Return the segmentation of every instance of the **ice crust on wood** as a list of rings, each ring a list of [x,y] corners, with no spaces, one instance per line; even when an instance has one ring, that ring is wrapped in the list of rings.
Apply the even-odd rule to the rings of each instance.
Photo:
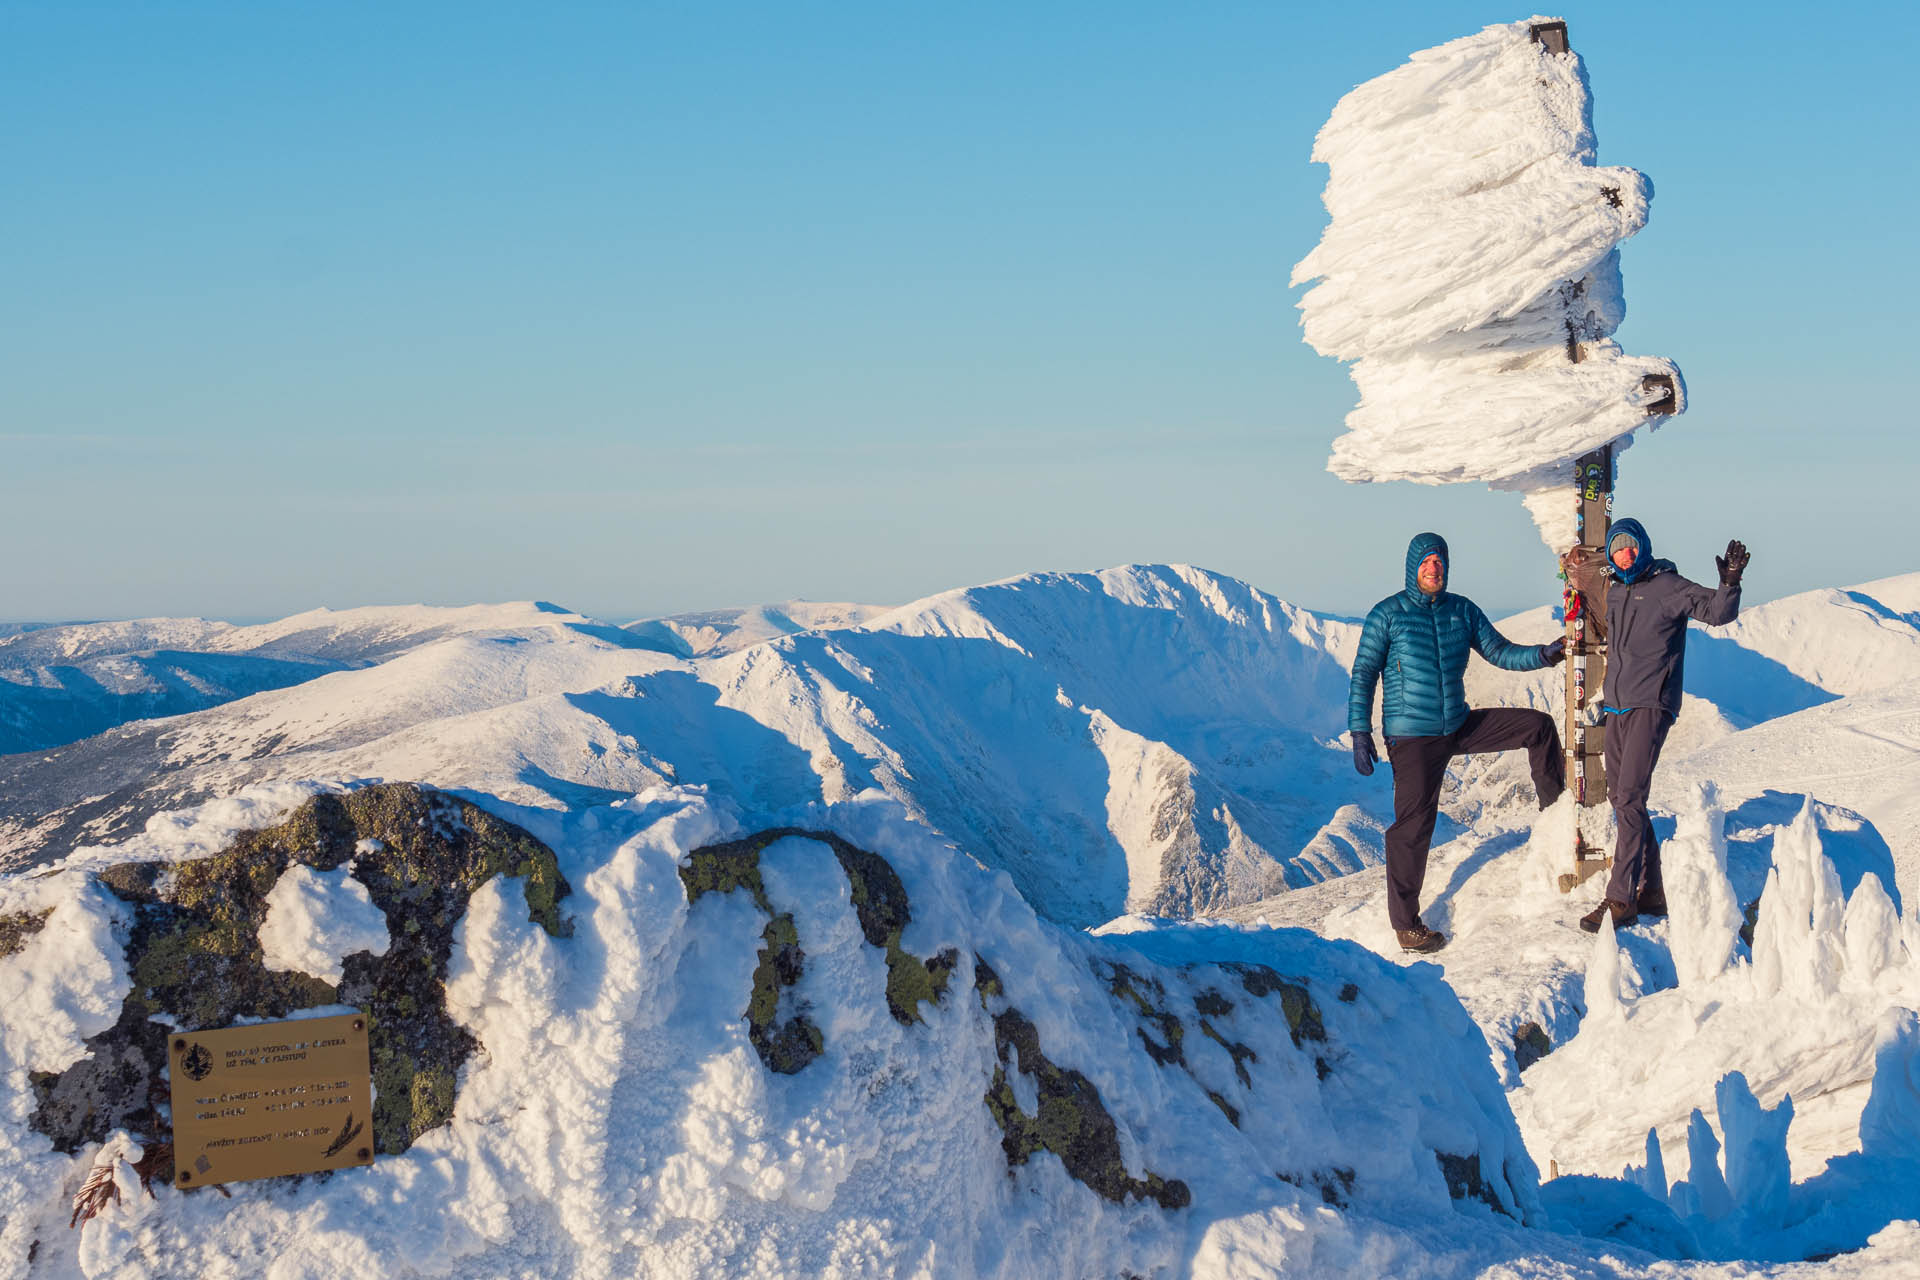
[[[1323,200],[1332,218],[1318,246],[1295,267],[1293,283],[1314,283],[1300,302],[1306,341],[1322,354],[1349,361],[1361,397],[1333,451],[1328,469],[1347,481],[1481,482],[1522,493],[1550,547],[1564,550],[1576,537],[1569,465],[1583,453],[1664,421],[1645,412],[1662,394],[1643,387],[1649,374],[1673,378],[1678,413],[1685,400],[1677,366],[1664,358],[1628,355],[1609,339],[1626,314],[1617,246],[1645,225],[1653,188],[1632,168],[1596,166],[1589,91],[1578,55],[1552,55],[1530,35],[1538,17],[1485,30],[1412,55],[1406,64],[1347,93],[1317,136],[1312,156],[1331,171]]]

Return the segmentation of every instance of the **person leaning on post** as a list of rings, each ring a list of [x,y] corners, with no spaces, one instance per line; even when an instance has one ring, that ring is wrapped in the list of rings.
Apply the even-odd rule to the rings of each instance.
[[[1597,933],[1609,912],[1616,929],[1632,925],[1641,914],[1656,918],[1667,913],[1658,846],[1647,810],[1652,773],[1681,704],[1686,631],[1690,620],[1717,627],[1733,621],[1739,613],[1742,576],[1751,556],[1741,541],[1729,541],[1724,555],[1716,558],[1720,585],[1713,591],[1680,575],[1671,561],[1655,559],[1650,538],[1640,522],[1627,517],[1611,525],[1605,567],[1571,554],[1567,561],[1570,580],[1591,600],[1590,585],[1605,592],[1605,607],[1589,615],[1608,648],[1602,695],[1604,722],[1604,763],[1608,796],[1616,817],[1617,833],[1613,869],[1602,904],[1579,921],[1584,930]]]
[[[1564,636],[1546,645],[1519,645],[1505,639],[1471,600],[1446,590],[1451,566],[1447,544],[1437,533],[1421,533],[1410,542],[1405,563],[1405,588],[1375,605],[1366,618],[1350,678],[1349,721],[1355,767],[1362,776],[1371,776],[1378,758],[1370,727],[1376,686],[1383,685],[1383,730],[1393,771],[1394,821],[1386,835],[1389,919],[1401,948],[1414,952],[1437,952],[1448,940],[1420,920],[1419,902],[1446,766],[1454,756],[1526,748],[1540,806],[1549,807],[1564,791],[1564,762],[1557,727],[1548,713],[1522,708],[1471,709],[1467,705],[1463,676],[1472,651],[1501,669],[1523,673],[1553,665],[1564,658]]]

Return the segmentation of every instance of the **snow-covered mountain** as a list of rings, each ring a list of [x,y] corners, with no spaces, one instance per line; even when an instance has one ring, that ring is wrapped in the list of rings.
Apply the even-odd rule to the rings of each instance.
[[[1692,644],[1686,707],[1656,793],[1676,915],[1594,941],[1573,925],[1600,890],[1553,888],[1569,839],[1564,808],[1539,816],[1510,756],[1462,762],[1429,876],[1428,919],[1454,936],[1436,965],[1399,966],[1379,896],[1387,778],[1357,779],[1339,736],[1356,629],[1200,569],[1136,565],[1094,574],[1034,574],[702,657],[544,605],[366,620],[272,624],[313,661],[360,664],[214,707],[0,760],[0,832],[15,874],[0,874],[0,1068],[11,1074],[0,1232],[51,1274],[168,1268],[266,1229],[302,1276],[377,1265],[394,1272],[961,1274],[965,1275],[1374,1273],[1749,1276],[1758,1263],[1854,1249],[1825,1273],[1873,1275],[1917,1246],[1920,1030],[1898,1012],[1920,1002],[1911,829],[1875,824],[1910,803],[1920,735],[1905,739],[1920,575],[1777,601]],[[373,925],[333,928],[357,834],[255,836],[321,798],[387,795],[370,777],[439,786],[545,841],[570,892],[567,929],[505,880],[474,893],[447,959],[446,1010],[479,1044],[441,1127],[377,1161],[371,1181],[149,1201],[133,1190],[131,1129],[45,1146],[47,1098],[84,1095],[129,975],[126,886],[170,881],[96,877],[120,865],[227,857],[264,839],[300,858],[301,950],[332,974]],[[820,1038],[785,1060],[741,1005],[766,975],[785,918],[805,959],[768,1011]],[[54,1214],[93,1161],[128,1183],[125,1209],[68,1238]],[[1476,701],[1551,704],[1561,673],[1514,676],[1475,665]],[[1558,626],[1544,609],[1501,624],[1515,640],[1544,641]],[[872,915],[877,895],[913,913],[897,934]],[[920,1014],[884,1011],[924,986]],[[259,925],[282,956],[287,928]]]
[[[856,626],[889,611],[893,607],[847,603],[825,603],[797,600],[738,609],[703,611],[640,620],[627,624],[626,629],[646,638],[657,640],[684,657],[702,657],[726,654],[779,637],[809,631],[838,630]]]
[[[15,866],[136,828],[151,814],[274,778],[403,777],[547,808],[695,780],[754,813],[877,790],[1000,869],[1049,917],[1089,926],[1129,911],[1186,917],[1226,909],[1379,862],[1390,787],[1353,776],[1340,740],[1355,625],[1301,609],[1234,580],[1187,567],[1130,566],[1095,574],[1039,574],[939,595],[844,626],[792,634],[703,658],[684,658],[651,635],[604,626],[548,605],[319,612],[252,629],[199,623],[207,657],[359,664],[187,716],[124,725],[57,751],[0,759],[0,859]],[[1752,609],[1735,626],[1690,637],[1689,703],[1671,739],[1661,785],[1684,790],[1695,754],[1723,745],[1710,774],[1731,800],[1748,799],[1799,776],[1802,790],[1886,821],[1906,887],[1920,868],[1920,839],[1909,838],[1914,752],[1897,740],[1900,690],[1920,660],[1920,633],[1908,619],[1917,575],[1845,590],[1811,592]],[[1443,836],[1511,806],[1530,790],[1517,755],[1463,761],[1450,783]],[[1880,726],[1830,787],[1814,785],[1820,748],[1797,773],[1767,741],[1806,742],[1782,718],[1799,713],[1838,733],[1858,719]],[[1517,676],[1474,663],[1468,689],[1477,703],[1557,706],[1560,672]],[[65,652],[99,656],[154,638],[153,624],[112,624],[108,636],[32,632],[41,662]],[[1517,641],[1544,642],[1559,627],[1545,608],[1500,624]]]
[[[1344,753],[1333,743],[1355,629],[1200,569],[1134,566],[1096,574],[1041,574],[933,597],[845,628],[792,635],[714,657],[689,659],[647,648],[649,638],[556,613],[494,619],[487,628],[429,637],[372,667],[344,671],[177,719],[130,724],[56,752],[0,761],[0,847],[14,865],[135,828],[152,813],[276,778],[404,777],[550,807],[696,780],[755,813],[879,789],[1013,879],[1045,915],[1094,925],[1130,909],[1187,916],[1357,868],[1378,855],[1366,823],[1347,819],[1320,839],[1342,804]]]
[[[272,623],[248,626],[198,619],[149,619],[36,627],[0,636],[0,755],[57,747],[130,721],[189,713],[266,690],[285,688],[331,672],[372,665],[410,649],[453,636],[505,634],[558,624],[607,631],[604,626],[547,604],[528,603],[451,609],[416,606],[311,611]]]

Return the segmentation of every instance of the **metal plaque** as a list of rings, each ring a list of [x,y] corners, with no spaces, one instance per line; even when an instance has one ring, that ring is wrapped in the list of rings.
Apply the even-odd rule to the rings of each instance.
[[[173,1034],[169,1042],[176,1187],[186,1187],[366,1165],[373,1161],[371,1122],[372,1089],[366,1017],[351,1014]]]

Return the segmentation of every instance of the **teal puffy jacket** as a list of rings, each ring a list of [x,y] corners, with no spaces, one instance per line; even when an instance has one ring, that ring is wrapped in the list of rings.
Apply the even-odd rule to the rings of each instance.
[[[1384,678],[1383,730],[1388,737],[1432,736],[1456,732],[1469,714],[1463,678],[1470,651],[1477,651],[1492,664],[1508,671],[1533,671],[1548,665],[1542,646],[1513,644],[1498,632],[1475,603],[1445,590],[1431,597],[1419,590],[1418,567],[1429,554],[1439,553],[1444,573],[1450,564],[1446,541],[1436,533],[1423,533],[1412,539],[1407,553],[1404,590],[1376,604],[1366,618],[1352,670],[1349,703],[1349,729],[1356,733],[1370,731],[1374,688]]]

